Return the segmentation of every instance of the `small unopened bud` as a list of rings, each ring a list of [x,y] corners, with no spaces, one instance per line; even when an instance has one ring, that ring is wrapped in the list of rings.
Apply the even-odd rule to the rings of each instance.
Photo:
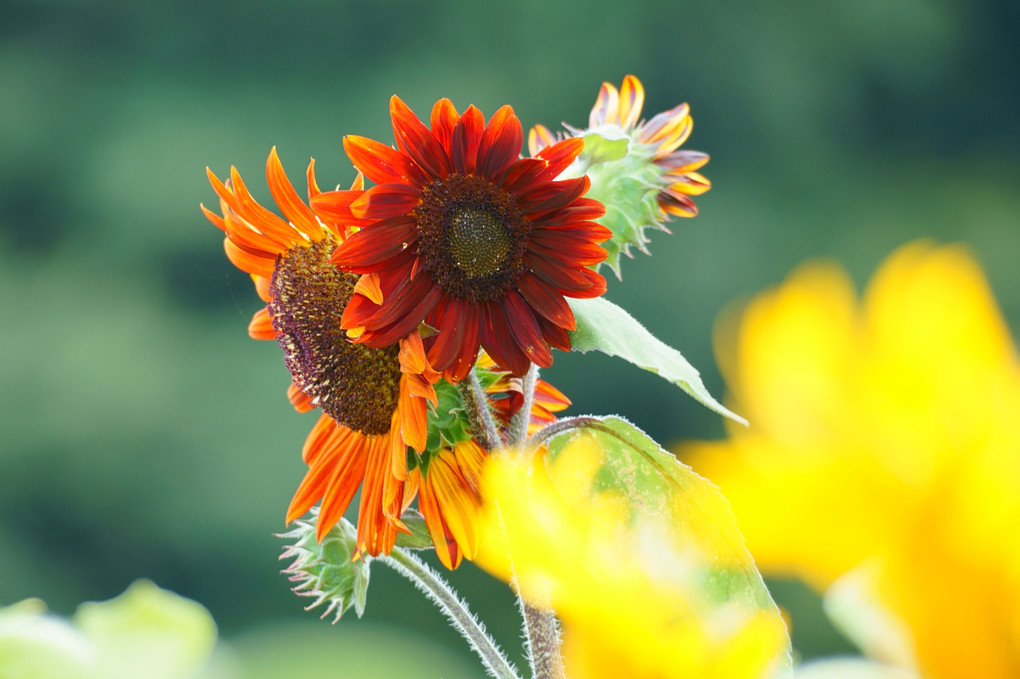
[[[709,190],[710,182],[697,171],[710,160],[704,153],[679,148],[687,139],[693,127],[688,105],[681,104],[646,121],[640,118],[644,100],[644,89],[635,76],[627,76],[619,90],[609,83],[604,83],[589,117],[589,127],[580,130],[565,124],[566,136],[584,137],[584,150],[559,178],[587,175],[591,183],[587,196],[602,203],[607,211],[598,221],[613,232],[612,238],[600,244],[609,253],[605,261],[620,277],[620,255],[632,256],[629,250],[633,246],[648,254],[646,229],[655,228],[669,232],[663,223],[674,217],[695,217],[697,210],[692,198]],[[563,132],[555,133],[538,124],[529,135],[529,150],[533,156],[563,137]]]
[[[357,548],[357,532],[354,526],[343,517],[318,543],[315,536],[314,515],[311,520],[297,520],[293,530],[278,536],[291,542],[290,546],[285,547],[280,559],[294,559],[290,566],[283,571],[295,585],[292,589],[298,596],[315,597],[305,610],[325,605],[321,618],[333,615],[335,624],[352,605],[360,619],[365,609],[369,580],[371,556],[359,552]]]

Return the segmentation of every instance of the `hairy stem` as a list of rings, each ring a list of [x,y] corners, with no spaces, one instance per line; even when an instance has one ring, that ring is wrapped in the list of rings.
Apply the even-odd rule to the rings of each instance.
[[[502,447],[502,440],[489,407],[488,400],[474,371],[472,369],[466,378],[460,381],[457,386],[467,413],[475,438],[486,451],[490,452]]]
[[[409,579],[437,605],[480,657],[490,676],[496,679],[520,679],[519,675],[492,638],[488,634],[483,625],[468,608],[466,604],[439,575],[426,564],[413,555],[400,548],[394,548],[389,556],[383,555],[376,558]]]
[[[524,619],[528,643],[528,658],[535,679],[565,679],[565,673],[560,650],[560,640],[559,623],[553,611],[547,608],[537,608],[526,601],[518,591],[518,599]]]
[[[508,445],[514,447],[522,445],[527,437],[531,416],[535,388],[538,377],[538,366],[533,363],[523,379],[523,403],[520,409],[511,419]]]

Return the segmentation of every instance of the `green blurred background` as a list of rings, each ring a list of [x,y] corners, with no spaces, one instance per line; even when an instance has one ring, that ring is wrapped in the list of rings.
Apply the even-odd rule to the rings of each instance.
[[[197,203],[217,204],[203,172],[207,164],[222,177],[234,163],[259,198],[268,199],[262,168],[272,144],[297,183],[313,155],[321,185],[348,184],[354,175],[339,143],[346,132],[391,140],[386,102],[396,92],[422,116],[439,96],[491,112],[510,102],[525,125],[585,124],[600,83],[634,73],[646,84],[646,115],[689,101],[696,125],[687,147],[710,152],[712,191],[697,201],[703,213],[653,237],[653,255],[625,262],[623,282],[612,281],[608,294],[699,367],[714,394],[724,391],[710,347],[713,319],[726,304],[777,282],[797,263],[815,255],[838,258],[860,282],[895,245],[919,237],[968,242],[982,261],[1014,329],[1020,316],[1020,49],[1020,5],[1014,0],[792,0],[517,2],[292,2],[0,0],[0,391],[0,604],[38,595],[63,613],[82,600],[109,598],[142,575],[209,606],[226,638],[240,641],[268,622],[309,619],[278,571],[283,512],[304,471],[298,451],[315,418],[294,413],[285,399],[287,376],[276,346],[247,340],[246,324],[259,304],[248,279],[225,260],[220,235],[200,214]],[[545,376],[574,399],[573,413],[621,413],[663,442],[722,435],[721,419],[655,377],[600,356],[560,356]],[[392,640],[393,630],[443,644],[476,675],[465,647],[412,587],[379,568],[374,574],[366,618]],[[468,565],[453,575],[454,584],[482,611],[494,634],[519,658],[518,617],[506,588]],[[778,600],[794,611],[796,645],[808,657],[846,648],[820,620],[817,602],[795,583],[774,583]]]

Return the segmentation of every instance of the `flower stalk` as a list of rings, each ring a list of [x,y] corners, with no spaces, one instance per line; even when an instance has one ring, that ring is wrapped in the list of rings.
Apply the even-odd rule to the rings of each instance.
[[[437,573],[417,557],[401,548],[397,547],[388,555],[379,556],[376,560],[389,566],[412,582],[435,603],[481,659],[491,677],[498,679],[522,679],[481,623],[469,609],[467,605]]]
[[[488,452],[492,452],[502,447],[503,441],[493,418],[486,395],[475,372],[471,370],[465,379],[458,383],[458,389],[474,435],[482,447]]]
[[[526,441],[535,389],[538,378],[538,367],[533,364],[524,376],[522,389],[524,401],[520,409],[511,419],[507,447],[502,446],[503,440],[494,423],[485,393],[473,370],[458,386],[473,429],[477,437],[490,453],[505,454],[511,449],[523,446]],[[559,623],[552,608],[535,606],[528,602],[515,584],[514,589],[522,616],[529,663],[533,679],[566,679],[561,655]],[[500,442],[498,446],[488,447],[484,440]],[[481,437],[477,432],[485,432]]]

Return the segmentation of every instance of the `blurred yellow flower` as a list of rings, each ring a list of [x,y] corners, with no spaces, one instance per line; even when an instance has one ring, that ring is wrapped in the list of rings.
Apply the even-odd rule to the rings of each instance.
[[[842,577],[831,605],[866,652],[888,662],[915,666],[925,678],[1020,677],[1020,400],[1020,370],[1014,345],[980,268],[963,247],[916,242],[896,251],[877,272],[860,304],[848,277],[836,264],[810,263],[796,270],[782,286],[755,297],[741,315],[724,318],[717,335],[717,350],[737,407],[751,421],[750,429],[732,427],[728,441],[683,446],[681,456],[722,488],[762,572],[798,576],[822,591]],[[890,619],[864,618],[858,610],[864,598],[880,605]]]
[[[486,462],[483,479],[485,536],[475,563],[509,581],[514,576],[528,601],[550,603],[564,624],[564,662],[570,679],[690,677],[728,679],[770,677],[788,664],[788,640],[783,621],[765,591],[735,528],[735,522],[718,490],[664,453],[674,468],[647,478],[639,460],[616,457],[630,473],[629,482],[638,489],[659,483],[675,491],[628,497],[609,476],[614,467],[605,447],[589,435],[580,434],[553,456],[495,455]],[[651,521],[652,515],[670,519]]]

